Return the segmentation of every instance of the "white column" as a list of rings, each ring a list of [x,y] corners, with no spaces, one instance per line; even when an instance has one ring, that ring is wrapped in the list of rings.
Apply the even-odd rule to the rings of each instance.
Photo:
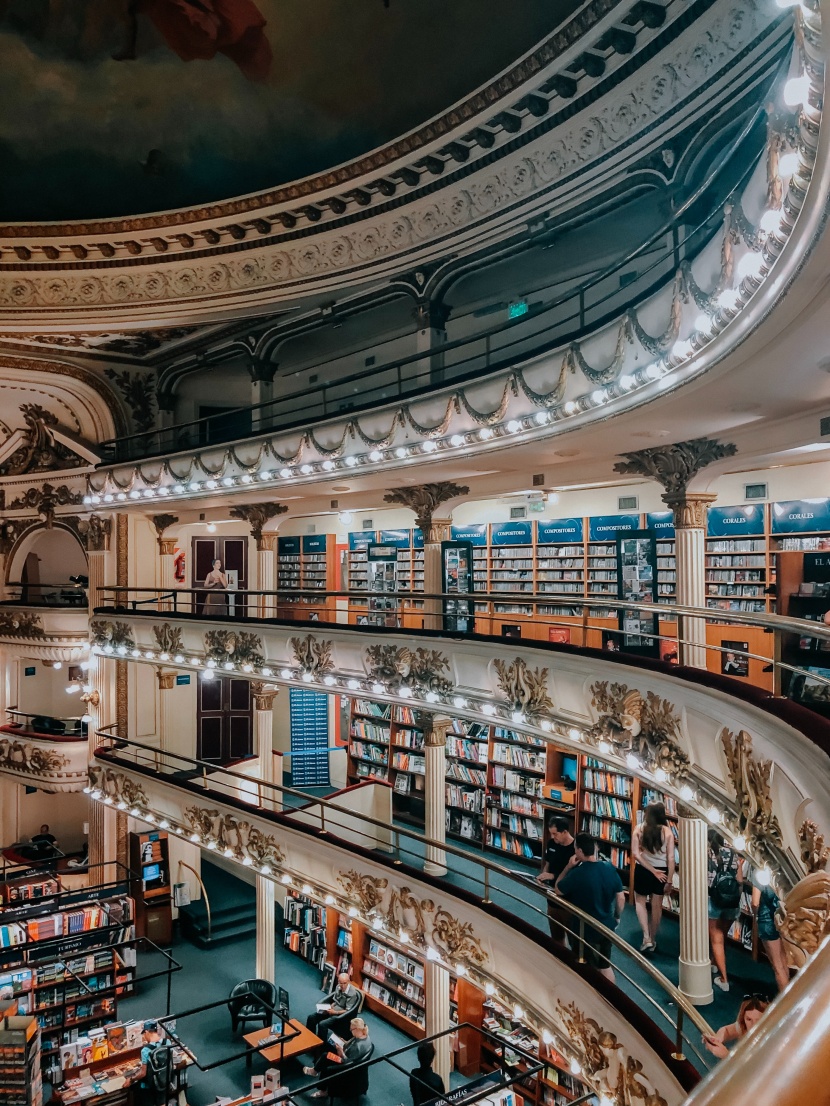
[[[101,605],[101,592],[106,582],[107,550],[88,550],[88,571],[89,581],[88,592],[90,617],[94,608]]]
[[[451,519],[433,519],[424,535],[424,591],[426,595],[435,595],[442,592],[441,542],[450,538],[451,532]],[[443,602],[439,599],[425,599],[424,604],[424,629],[443,630]]]
[[[679,880],[680,934],[679,989],[694,1005],[707,1005],[713,1001],[712,979],[709,956],[708,917],[708,865],[707,824],[701,819],[680,816],[679,821]]]
[[[277,536],[276,532],[266,533],[260,532],[256,542],[257,554],[257,590],[275,593],[277,585]],[[268,617],[273,618],[277,617],[276,599],[275,595],[259,597],[257,605],[257,615],[264,618]]]
[[[446,795],[445,784],[446,762],[446,737],[451,724],[448,719],[437,719],[433,715],[425,713],[423,719],[425,770],[425,836],[442,845],[426,845],[426,858],[424,869],[428,874],[443,875],[447,874],[446,853],[442,846],[446,839]]]
[[[705,526],[706,508],[716,497],[711,494],[688,494],[670,503],[674,512],[677,604],[681,606],[705,607]],[[678,635],[682,640],[679,644],[679,660],[681,664],[706,669],[707,665],[706,634],[706,621],[702,618],[686,617],[679,620]]]
[[[158,586],[164,593],[172,591],[178,586],[175,577],[175,552],[178,546],[178,539],[174,537],[160,537],[158,539],[159,556],[158,561]],[[160,604],[160,609],[171,610],[173,605],[170,599]]]
[[[259,779],[266,784],[273,783],[282,784],[282,779],[276,779],[275,764],[278,758],[275,758],[273,748],[273,702],[279,690],[256,682],[252,687],[254,714],[254,746],[259,762]],[[282,810],[282,803],[279,794],[270,789],[263,788],[261,806],[267,810]]]
[[[450,1027],[450,976],[448,970],[434,961],[427,959],[425,963],[425,995],[426,1009],[425,1028],[427,1037],[437,1033],[446,1034],[435,1041],[436,1054],[433,1069],[442,1077],[445,1087],[449,1090],[451,1059],[450,1034],[446,1032]]]
[[[159,667],[156,671],[159,691],[159,722],[158,745],[161,751],[169,751],[174,743],[173,724],[173,701],[170,693],[175,687],[176,672],[167,672]]]
[[[270,878],[257,874],[256,882],[256,977],[275,982],[275,884]]]

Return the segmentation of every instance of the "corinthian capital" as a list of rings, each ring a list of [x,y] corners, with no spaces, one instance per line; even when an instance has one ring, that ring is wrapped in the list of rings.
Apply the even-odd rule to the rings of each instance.
[[[249,523],[251,532],[257,543],[257,548],[261,550],[268,547],[262,545],[263,539],[263,528],[270,519],[287,512],[288,507],[277,503],[264,503],[244,504],[231,508],[230,515],[235,518],[243,520]]]
[[[426,543],[433,544],[441,539],[435,535],[433,527],[433,515],[439,506],[453,499],[469,494],[470,487],[447,481],[391,489],[384,497],[385,502],[409,507],[416,514],[416,522],[423,534]]]

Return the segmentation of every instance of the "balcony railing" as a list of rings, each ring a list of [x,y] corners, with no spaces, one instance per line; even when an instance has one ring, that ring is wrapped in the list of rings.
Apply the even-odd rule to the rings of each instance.
[[[5,585],[5,597],[2,602],[3,606],[18,605],[28,607],[37,607],[82,609],[87,607],[87,594],[84,585],[70,581],[61,583],[34,583],[12,582]]]
[[[123,437],[101,443],[105,464],[121,463],[244,438],[271,431],[290,429],[339,415],[367,410],[398,399],[415,397],[448,385],[477,379],[572,342],[606,326],[662,288],[684,262],[691,262],[712,238],[723,221],[723,208],[736,203],[757,165],[757,131],[766,108],[760,104],[698,187],[647,240],[618,260],[554,298],[530,314],[435,348],[316,385],[301,388],[264,403],[237,408],[214,416]],[[749,162],[731,187],[721,180],[739,153]],[[696,205],[716,186],[722,190],[717,202],[702,218],[696,217]],[[634,272],[634,279],[623,286],[620,275]],[[317,367],[324,373],[327,363]]]

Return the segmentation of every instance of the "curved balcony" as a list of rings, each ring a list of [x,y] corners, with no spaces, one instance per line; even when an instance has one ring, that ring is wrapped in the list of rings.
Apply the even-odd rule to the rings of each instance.
[[[5,597],[0,603],[0,646],[10,655],[54,662],[80,662],[88,655],[88,622],[87,597],[83,589],[73,584],[43,585],[8,584],[5,590]]]
[[[602,929],[612,942],[616,984],[582,962],[580,951],[587,916],[573,908],[565,925],[572,935],[573,951],[549,939],[546,891],[507,868],[448,845],[453,870],[444,878],[428,874],[424,867],[429,838],[397,826],[390,847],[388,823],[360,813],[346,795],[320,799],[292,789],[258,783],[259,796],[251,795],[251,780],[244,775],[165,752],[102,731],[90,771],[89,792],[94,800],[113,806],[287,886],[295,886],[350,913],[382,938],[385,932],[418,948],[427,959],[465,976],[523,1014],[522,1018],[568,1059],[605,1102],[619,1104],[617,1079],[627,1065],[636,1070],[640,1097],[652,1093],[655,1106],[677,1106],[711,1064],[699,1037],[708,1031],[705,1019],[653,966],[611,931]],[[592,1019],[608,1053],[608,1063],[591,1062],[590,1041],[573,1030]]]
[[[255,619],[233,622],[171,612],[168,593],[121,589],[116,604],[98,609],[92,627],[94,652],[139,663],[200,672],[207,678],[232,672],[236,677],[311,688],[352,698],[363,696],[476,722],[500,724],[577,752],[589,752],[665,791],[705,820],[720,825],[756,866],[769,868],[772,881],[783,889],[803,876],[800,835],[806,810],[822,824],[830,824],[830,733],[822,717],[789,701],[718,675],[596,649],[434,631]],[[735,622],[787,633],[806,633],[830,640],[830,630],[798,619],[735,613]],[[681,626],[687,618],[717,622],[719,612],[694,608],[637,605]],[[744,773],[761,782],[746,791]],[[637,706],[624,706],[631,694]]]
[[[82,791],[87,782],[88,746],[86,727],[78,718],[57,719],[8,709],[9,722],[0,727],[0,775],[19,784],[57,793]]]

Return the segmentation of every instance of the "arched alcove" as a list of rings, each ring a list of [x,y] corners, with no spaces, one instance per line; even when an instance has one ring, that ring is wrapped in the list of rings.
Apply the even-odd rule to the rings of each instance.
[[[70,529],[56,523],[51,529],[40,526],[31,529],[22,536],[13,550],[7,568],[6,582],[25,582],[31,585],[66,583],[72,575],[86,575],[88,571],[86,555],[76,535]]]

